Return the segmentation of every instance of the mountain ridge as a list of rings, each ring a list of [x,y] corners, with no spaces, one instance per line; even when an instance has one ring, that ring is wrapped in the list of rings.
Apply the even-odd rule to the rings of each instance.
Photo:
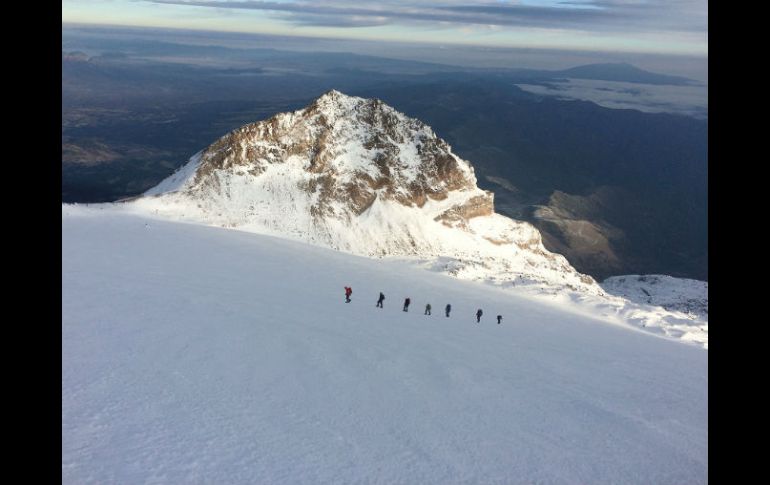
[[[472,164],[453,154],[449,145],[421,121],[410,118],[377,99],[354,98],[332,89],[301,110],[277,115],[230,132],[190,159],[185,166],[134,202],[157,212],[194,221],[264,233],[282,235],[340,250],[371,256],[455,257],[454,270],[471,267],[488,269],[484,276],[502,276],[520,284],[547,284],[600,294],[604,292],[591,277],[576,272],[562,256],[545,250],[540,234],[531,224],[513,220],[494,212],[494,194],[478,188]]]
[[[628,63],[600,63],[581,65],[566,69],[556,71],[552,71],[554,75],[563,76],[568,78],[609,81],[638,83],[642,84],[684,86],[691,85],[700,85],[701,83],[692,79],[684,77],[661,74],[645,70]]]

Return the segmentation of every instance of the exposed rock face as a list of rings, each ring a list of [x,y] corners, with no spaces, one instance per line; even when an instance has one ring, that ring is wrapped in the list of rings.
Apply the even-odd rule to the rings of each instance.
[[[226,135],[203,151],[193,184],[186,190],[191,193],[205,189],[221,190],[212,174],[216,171],[237,168],[255,176],[264,172],[269,165],[286,162],[295,156],[304,162],[303,170],[319,176],[310,179],[306,189],[321,195],[311,209],[316,215],[333,215],[332,201],[345,203],[357,216],[369,208],[376,197],[398,201],[401,205],[423,207],[429,199],[444,200],[450,191],[476,188],[472,169],[452,153],[449,146],[420,121],[408,118],[376,99],[368,100],[349,97],[332,90],[303,110],[293,113],[281,113],[267,120],[247,125]],[[492,193],[475,196],[474,202],[455,212],[465,218],[492,214]],[[351,153],[351,142],[356,142],[359,153]]]
[[[562,256],[546,251],[539,232],[532,225],[509,219],[494,213],[493,194],[478,188],[472,165],[453,154],[450,147],[422,122],[408,117],[376,99],[362,99],[331,91],[300,111],[278,114],[267,120],[249,124],[226,135],[195,156],[177,172],[133,203],[175,218],[299,239],[316,244],[367,256],[409,255],[424,258],[455,258],[444,270],[456,275],[476,279],[493,279],[502,283],[558,285],[602,294],[602,289],[590,278],[576,272]]]
[[[607,187],[600,187],[588,196],[579,196],[556,191],[551,196],[547,205],[536,206],[533,215],[535,224],[542,233],[545,245],[551,250],[565,255],[577,267],[584,271],[604,276],[621,272],[626,269],[620,254],[626,246],[626,233],[601,216],[614,213],[613,206],[628,198],[618,189]]]
[[[493,201],[493,195],[490,193],[472,197],[460,205],[455,206],[436,217],[435,220],[443,222],[451,227],[458,223],[462,223],[474,217],[493,215],[494,210]]]

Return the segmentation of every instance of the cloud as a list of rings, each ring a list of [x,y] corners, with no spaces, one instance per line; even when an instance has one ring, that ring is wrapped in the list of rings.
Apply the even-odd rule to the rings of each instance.
[[[559,98],[587,100],[603,106],[615,109],[633,109],[645,112],[665,112],[682,114],[702,119],[708,119],[708,88],[701,86],[642,85],[621,82],[575,79],[569,79],[568,81],[547,86],[540,85],[518,84],[523,90],[541,95],[554,96]]]
[[[313,25],[329,27],[360,27],[399,24],[425,23],[463,25],[484,25],[582,30],[587,31],[622,32],[636,31],[641,32],[707,32],[707,0],[590,0],[581,2],[576,0],[555,1],[549,4],[529,5],[496,1],[450,0],[439,2],[424,0],[396,0],[379,2],[373,7],[360,1],[340,0],[327,0],[321,3],[306,0],[284,1],[241,0],[145,0],[157,4],[268,11],[281,14],[284,20],[301,25]]]
[[[363,16],[357,15],[335,16],[320,14],[301,14],[297,13],[292,15],[290,19],[293,23],[310,26],[333,27],[369,27],[387,25],[393,22],[388,16],[379,16],[367,15]]]

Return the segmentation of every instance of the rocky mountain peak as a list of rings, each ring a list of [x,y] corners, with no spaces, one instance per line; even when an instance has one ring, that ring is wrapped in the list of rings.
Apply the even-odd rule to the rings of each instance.
[[[492,193],[478,188],[472,165],[452,153],[451,147],[425,124],[393,109],[381,100],[355,97],[331,90],[302,109],[243,126],[225,135],[192,158],[187,164],[135,203],[176,218],[293,238],[345,251],[371,256],[402,255],[449,258],[456,262],[443,268],[453,274],[480,278],[490,274],[521,282],[556,282],[597,292],[602,291],[591,278],[577,273],[563,257],[546,251],[539,232],[531,225],[494,214]]]
[[[267,120],[249,124],[226,135],[202,152],[193,184],[184,189],[190,193],[222,190],[216,171],[230,171],[257,177],[274,164],[284,164],[305,173],[306,182],[302,189],[318,195],[312,213],[327,216],[338,214],[333,205],[345,204],[356,216],[366,210],[377,197],[409,206],[423,207],[428,200],[444,200],[452,190],[477,190],[472,166],[453,154],[448,144],[434,134],[430,128],[418,120],[409,118],[379,100],[354,97],[332,90],[317,99],[307,107],[293,113],[281,113]],[[483,215],[492,213],[492,193],[479,193],[474,201],[475,210],[463,212],[467,215]]]

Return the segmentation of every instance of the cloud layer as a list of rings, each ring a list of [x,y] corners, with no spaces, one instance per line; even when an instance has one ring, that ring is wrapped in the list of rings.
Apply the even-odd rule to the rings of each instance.
[[[525,3],[494,1],[450,0],[441,1],[417,0],[402,0],[380,1],[370,6],[361,1],[339,0],[326,0],[322,2],[303,0],[286,1],[232,0],[146,0],[156,4],[194,6],[222,9],[257,10],[279,14],[283,20],[300,25],[309,25],[344,28],[404,24],[432,24],[436,26],[480,25],[504,27],[523,27],[576,30],[595,32],[624,32],[659,33],[664,32],[707,33],[707,0],[602,0],[544,1]]]

